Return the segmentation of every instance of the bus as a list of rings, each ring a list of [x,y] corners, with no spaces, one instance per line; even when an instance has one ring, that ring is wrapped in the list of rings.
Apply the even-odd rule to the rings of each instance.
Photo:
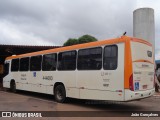
[[[99,41],[75,45],[47,50],[36,52],[24,54],[11,56],[6,58],[5,63],[5,76],[3,80],[3,87],[11,89],[11,91],[21,90],[41,93],[54,95],[56,101],[61,103],[65,102],[66,98],[86,99],[93,100],[125,101],[129,101],[136,100],[148,97],[153,95],[155,91],[154,70],[154,62],[152,44],[144,40],[127,36],[121,36],[121,37],[113,39]]]

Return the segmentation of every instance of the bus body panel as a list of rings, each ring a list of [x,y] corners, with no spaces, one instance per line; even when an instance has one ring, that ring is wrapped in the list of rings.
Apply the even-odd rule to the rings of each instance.
[[[34,81],[34,83],[29,85],[32,86],[32,90],[36,92],[42,93],[46,93],[46,85],[49,83],[47,82],[43,79],[43,74],[45,74],[41,71],[30,71],[29,74],[30,77],[29,82],[32,83],[31,81]]]
[[[12,78],[12,76],[10,74],[9,76],[10,72],[11,64],[11,60],[7,60],[3,63],[5,64],[9,64],[9,70],[7,75],[4,76],[3,81],[3,87],[6,88],[10,88],[10,82]]]
[[[133,100],[143,98],[148,97],[153,95],[155,91],[154,84],[154,62],[153,64],[154,58],[153,60],[154,55],[152,50],[152,46],[144,43],[142,43],[135,41],[131,41],[131,46],[132,62],[132,66],[133,74],[132,72],[133,86],[133,90],[127,89],[125,89],[125,101]]]
[[[68,97],[79,98],[79,93],[77,88],[76,87],[76,72],[77,74],[76,70],[72,70],[70,71],[56,71],[55,75],[54,76],[54,82],[57,83],[55,82],[60,82],[64,84],[66,91],[66,96]]]
[[[152,47],[142,43],[135,42],[131,42],[132,59],[133,67],[133,74],[134,86],[134,90],[137,91],[148,90],[154,88],[154,67],[153,58],[154,56],[152,51]]]
[[[118,48],[118,52],[117,69],[113,70],[100,70],[94,71],[96,70],[78,71],[77,74],[77,85],[80,90],[80,98],[83,99],[93,99],[98,100],[102,99],[107,100],[114,100],[123,101],[124,99],[124,45],[126,44],[122,43],[118,43],[120,44],[116,44]],[[111,97],[108,97],[109,96]]]
[[[152,96],[153,94],[154,96],[155,90],[153,87],[152,89],[141,91],[137,91],[137,92],[129,90],[130,89],[125,89],[125,100],[123,101],[130,101],[134,100],[141,99]]]

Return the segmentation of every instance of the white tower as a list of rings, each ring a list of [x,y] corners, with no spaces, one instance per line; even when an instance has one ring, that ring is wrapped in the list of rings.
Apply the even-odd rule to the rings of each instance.
[[[133,36],[139,38],[146,40],[151,43],[152,43],[154,50],[155,48],[155,29],[154,14],[154,10],[151,8],[139,8],[141,9],[136,9],[133,13]]]

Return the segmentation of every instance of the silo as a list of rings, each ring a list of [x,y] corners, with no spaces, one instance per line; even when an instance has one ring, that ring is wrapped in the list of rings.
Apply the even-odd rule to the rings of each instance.
[[[133,13],[133,36],[139,38],[146,40],[151,43],[152,43],[152,44],[155,49],[155,29],[154,14],[154,10],[151,8],[138,8],[140,9],[136,9]]]

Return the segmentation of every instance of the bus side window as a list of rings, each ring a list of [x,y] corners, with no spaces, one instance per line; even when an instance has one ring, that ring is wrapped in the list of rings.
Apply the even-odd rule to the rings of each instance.
[[[104,58],[103,63],[104,70],[113,70],[117,69],[117,65],[118,53],[118,47],[115,45],[109,45],[111,46],[106,46],[104,49],[104,57],[103,60]]]
[[[9,73],[9,63],[5,63],[4,68],[4,76],[8,75]]]
[[[25,57],[27,58],[21,58],[20,61],[20,71],[28,71],[29,69],[29,57]]]
[[[30,59],[30,71],[40,71],[41,69],[42,56],[40,55],[38,56],[32,56]]]
[[[102,67],[102,48],[100,47],[96,47],[98,48],[92,48],[79,50],[78,55],[78,62],[77,64],[78,70],[100,70]]]
[[[57,62],[57,54],[53,53],[55,54],[51,54],[43,55],[42,69],[44,71],[52,71],[56,70]]]
[[[75,70],[76,68],[76,60],[77,52],[75,51],[69,51],[67,52],[59,53],[58,56],[58,70]]]
[[[14,72],[18,71],[19,69],[19,59],[13,59],[11,65],[11,71]]]

